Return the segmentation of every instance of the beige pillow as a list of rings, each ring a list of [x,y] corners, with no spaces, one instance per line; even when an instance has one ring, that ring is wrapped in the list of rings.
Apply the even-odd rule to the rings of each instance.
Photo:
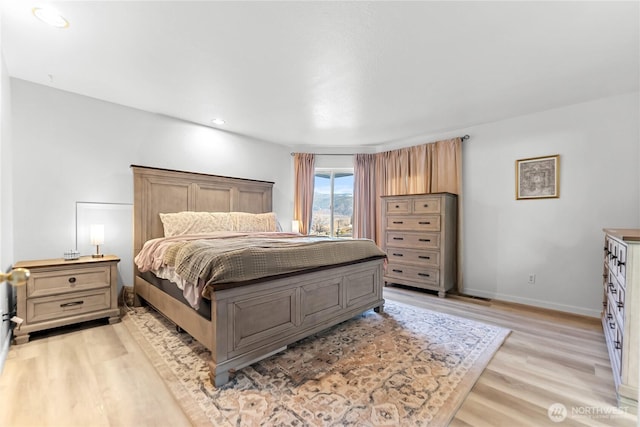
[[[255,214],[240,212],[199,212],[185,211],[177,213],[160,213],[160,218],[163,225],[165,237],[169,237],[187,234],[202,234],[220,231],[255,232],[270,232],[278,230],[278,224],[276,216],[274,212],[259,214]]]
[[[165,237],[169,237],[187,234],[196,234],[209,233],[217,231],[233,231],[233,225],[230,214],[225,212],[198,212],[186,211],[177,213],[159,213],[163,225]]]
[[[232,212],[231,216],[233,224],[233,231],[242,232],[276,232],[278,227],[276,215],[272,212],[269,213],[255,214],[240,212]]]

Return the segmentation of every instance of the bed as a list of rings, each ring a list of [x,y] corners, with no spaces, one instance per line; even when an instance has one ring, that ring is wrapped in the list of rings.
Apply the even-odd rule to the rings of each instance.
[[[349,319],[370,309],[381,312],[384,304],[382,296],[384,255],[375,255],[354,261],[342,262],[235,283],[231,286],[222,283],[209,287],[208,298],[202,299],[199,310],[194,309],[181,294],[175,285],[148,272],[141,272],[134,263],[134,291],[138,302],[146,302],[212,351],[209,366],[212,383],[217,387],[228,383],[232,372],[285,349],[287,345]],[[265,214],[272,211],[272,182],[236,178],[132,165],[134,180],[134,256],[140,253],[145,243],[151,240],[164,237],[164,230],[160,215],[190,211],[197,212],[241,212],[253,214]]]

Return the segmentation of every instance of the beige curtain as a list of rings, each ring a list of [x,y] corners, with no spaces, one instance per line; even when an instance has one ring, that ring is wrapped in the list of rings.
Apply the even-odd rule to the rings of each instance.
[[[354,201],[353,238],[366,238],[375,240],[376,234],[376,193],[375,166],[376,159],[374,154],[356,154],[354,160]]]
[[[300,233],[304,234],[308,234],[311,227],[314,190],[315,168],[315,156],[311,153],[294,153],[294,160],[295,187],[294,192],[294,220],[298,220],[300,224]]]

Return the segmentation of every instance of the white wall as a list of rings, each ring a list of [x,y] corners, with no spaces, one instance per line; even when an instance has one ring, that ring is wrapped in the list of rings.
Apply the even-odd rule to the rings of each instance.
[[[293,188],[289,149],[285,147],[82,96],[16,79],[11,79],[13,115],[13,154],[15,162],[13,174],[14,208],[14,261],[26,259],[60,258],[65,250],[75,247],[75,202],[133,203],[133,178],[130,168],[132,164],[270,181],[274,182],[274,208],[284,228],[290,227],[293,207]],[[100,250],[109,254],[108,235]]]
[[[10,103],[11,97],[9,77],[2,52],[2,41],[0,36],[0,270],[4,271],[9,269],[12,263],[13,252],[12,248],[13,242],[13,231],[11,203],[12,190],[11,186],[12,182],[11,125],[11,107]],[[0,321],[0,374],[3,369],[10,343],[9,322]],[[0,282],[0,315],[10,312],[9,291],[9,284]]]
[[[635,93],[589,102],[462,130],[472,136],[463,146],[464,246],[464,293],[522,303],[599,317],[602,300],[602,255],[604,227],[640,227],[640,124],[639,93]],[[515,200],[515,159],[560,154],[560,199]],[[536,273],[536,284],[527,284],[529,273]]]
[[[640,92],[623,95],[433,135],[424,135],[388,144],[377,151],[384,151],[468,134],[472,137],[463,143],[463,285],[461,292],[470,295],[509,301],[596,317],[600,315],[602,300],[602,250],[604,243],[602,228],[640,227]],[[515,200],[515,160],[554,154],[560,154],[560,199]],[[530,273],[536,274],[536,284],[527,284]]]

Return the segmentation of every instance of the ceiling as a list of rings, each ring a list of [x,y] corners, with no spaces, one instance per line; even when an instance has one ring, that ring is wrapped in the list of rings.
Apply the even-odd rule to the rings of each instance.
[[[315,2],[101,1],[41,2],[26,0],[4,0],[2,4],[2,49],[10,76],[68,91],[292,147],[356,147],[373,146],[462,129],[466,127],[595,99],[639,90],[639,29],[640,15],[638,1],[502,2],[469,1],[379,2]],[[67,29],[55,29],[33,18],[31,8],[46,3],[55,6],[71,24]],[[226,124],[218,127],[210,122],[215,117],[225,118]]]

